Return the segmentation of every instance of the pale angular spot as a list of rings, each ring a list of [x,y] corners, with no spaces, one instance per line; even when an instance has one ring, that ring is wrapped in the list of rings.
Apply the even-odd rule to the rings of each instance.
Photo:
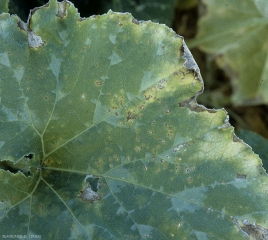
[[[122,206],[117,210],[116,215],[120,215],[125,213],[125,211],[123,207]]]
[[[19,82],[20,82],[23,76],[25,69],[22,65],[21,67],[19,67],[15,69],[13,69],[14,75],[14,76],[18,81]]]
[[[158,43],[158,47],[156,55],[163,55],[163,51],[164,53],[163,49],[164,50],[162,43],[162,41],[159,41]]]
[[[8,55],[5,51],[5,53],[0,53],[0,63],[5,66],[10,67],[11,67]]]
[[[154,231],[154,228],[151,226],[147,225],[137,224],[138,226],[139,231],[141,234],[141,238],[143,239],[150,238],[150,235],[151,237]]]
[[[0,141],[0,148],[6,143],[4,141]]]
[[[10,122],[14,121],[18,121],[18,117],[9,109],[5,107],[2,105],[1,108],[2,116],[6,118],[6,121]]]
[[[110,33],[109,38],[111,42],[111,43],[115,44],[116,42],[116,35],[112,34],[111,35]]]
[[[206,199],[206,193],[208,189],[208,188],[204,186],[199,186],[201,187],[198,187],[190,189],[186,189],[180,192],[173,197],[171,199],[173,209],[179,213],[183,212],[194,213],[195,211],[200,209],[200,206],[204,199]],[[194,203],[199,203],[197,204],[192,204]]]
[[[136,224],[135,224],[131,226],[131,230],[134,231],[136,231],[137,227]]]
[[[191,138],[187,137],[189,136],[183,137],[178,133],[177,133],[175,137],[174,142],[173,144],[176,145],[182,145],[186,143],[191,141]]]
[[[106,113],[109,108],[110,107],[108,107],[104,105],[100,105],[102,104],[98,101],[96,104],[96,106],[94,114],[93,122],[94,124],[99,122],[103,120],[107,114]]]
[[[59,34],[62,40],[65,40],[67,35],[67,31],[66,30],[62,30],[64,31],[59,32]]]
[[[110,78],[106,75],[107,76],[101,76],[101,80],[105,81],[106,80]]]
[[[120,56],[114,51],[113,51],[109,58],[111,60],[110,65],[114,65],[120,63],[122,60]]]
[[[0,21],[0,35],[4,38],[5,38],[9,35],[9,31],[7,30],[9,26],[8,22],[6,21]]]
[[[29,213],[29,209],[30,211],[29,206],[29,205],[25,203],[21,203],[23,204],[19,204],[19,216],[24,215],[30,214]]]
[[[62,58],[56,58],[55,54],[52,54],[51,59],[51,61],[48,68],[47,69],[52,71],[54,75],[57,79],[58,81],[58,77],[59,75],[60,69]]]
[[[127,97],[129,101],[132,101],[136,96],[133,94],[129,92],[126,92]]]
[[[110,189],[114,194],[120,193],[122,188],[124,188],[126,185],[126,183],[122,182],[119,183],[118,181],[114,181],[112,180],[108,182]]]
[[[90,45],[91,43],[91,39],[87,38],[85,42],[85,45]]]
[[[195,231],[195,236],[196,234],[197,239],[208,239],[208,237],[207,233],[199,231]]]
[[[221,212],[221,218],[224,219],[226,214],[225,207],[224,207]]]
[[[58,90],[57,93],[57,101],[58,101],[68,95],[69,94],[61,90]]]
[[[64,47],[66,47],[70,42],[70,40],[67,40],[68,35],[66,31],[67,30],[62,30],[64,31],[59,32],[59,34],[64,43]]]
[[[246,188],[248,187],[249,183],[246,179],[236,179],[233,181],[229,182],[229,184],[230,184],[237,188],[237,189]]]
[[[150,71],[146,71],[145,70],[144,75],[141,81],[140,91],[142,91],[149,88],[150,87],[152,83],[151,82],[153,77],[153,73]]]

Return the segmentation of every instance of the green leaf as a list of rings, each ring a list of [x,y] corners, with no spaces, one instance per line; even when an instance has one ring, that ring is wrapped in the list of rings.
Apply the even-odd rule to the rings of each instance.
[[[114,13],[110,11],[104,15],[81,19],[73,5],[66,1],[59,3],[51,0],[49,5],[33,11],[28,24],[23,24],[16,16],[0,15],[0,30],[0,97],[0,158],[2,163],[0,173],[0,234],[5,237],[18,235],[35,236],[45,239],[249,239],[249,235],[264,234],[268,226],[267,177],[260,160],[248,146],[234,138],[233,129],[229,124],[225,110],[214,111],[198,105],[194,99],[203,90],[203,84],[198,68],[182,38],[165,26],[149,22],[137,22],[130,14]]]
[[[236,135],[240,138],[244,140],[243,141],[251,146],[253,151],[257,154],[258,154],[261,159],[263,163],[263,166],[266,170],[267,172],[268,168],[268,150],[267,152],[268,146],[268,140],[256,133],[248,130],[243,130],[239,129],[241,130],[236,131]]]
[[[112,0],[112,4],[107,4],[108,10],[110,7],[113,11],[124,12],[128,12],[132,13],[135,18],[143,20],[150,20],[154,22],[167,24],[166,25],[171,27],[173,19],[174,9],[178,0],[156,0],[158,1],[152,0],[143,0],[139,1],[133,0]]]
[[[207,7],[207,14],[199,20],[199,31],[196,39],[189,43],[189,47],[199,45],[201,49],[207,52],[219,55],[223,55],[224,59],[223,67],[231,78],[234,92],[233,101],[234,105],[255,105],[268,103],[268,67],[267,54],[268,44],[267,40],[268,36],[268,7],[267,0],[253,0],[237,1],[227,0],[223,1],[203,0]]]
[[[8,12],[8,6],[9,0],[1,0],[0,3],[0,14],[4,12]]]

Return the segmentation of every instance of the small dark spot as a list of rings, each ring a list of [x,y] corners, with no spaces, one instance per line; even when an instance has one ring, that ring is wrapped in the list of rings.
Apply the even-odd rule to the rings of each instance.
[[[149,100],[149,99],[153,97],[150,95],[148,96],[144,95],[145,100]]]
[[[165,88],[162,86],[164,85],[159,84],[158,83],[158,88],[161,89]]]
[[[131,119],[136,119],[136,114],[132,112],[129,111],[127,117],[126,116],[126,121],[129,121]]]
[[[46,164],[50,164],[50,160],[51,159],[47,158],[44,163]]]
[[[239,179],[246,179],[247,175],[243,174],[237,173],[236,178]]]
[[[186,167],[185,170],[185,172],[190,172],[192,170],[188,167]]]
[[[179,47],[180,53],[181,54],[179,55],[184,56],[184,48],[182,44],[180,48]]]

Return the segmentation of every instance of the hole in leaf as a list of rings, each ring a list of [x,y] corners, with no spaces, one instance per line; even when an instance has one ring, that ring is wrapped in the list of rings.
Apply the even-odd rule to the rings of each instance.
[[[91,189],[95,192],[97,192],[98,191],[100,187],[99,179],[98,177],[94,177],[92,176],[87,178],[86,177],[85,181],[88,182],[91,187]]]
[[[26,177],[31,176],[31,173],[25,162],[22,160],[17,163],[16,164],[11,161],[5,160],[4,161],[0,161],[0,169],[2,169],[6,171],[8,171],[14,174],[19,173],[17,172],[22,172]]]
[[[97,192],[100,188],[101,186],[99,182],[99,178],[92,175],[87,175],[84,181],[88,184],[87,185],[84,189],[85,190],[80,191],[80,195],[78,197],[82,199],[80,200],[87,201],[88,201],[92,203],[95,201],[97,201],[101,200],[101,195]]]
[[[27,159],[32,159],[34,155],[35,154],[30,153],[30,154],[23,156]]]

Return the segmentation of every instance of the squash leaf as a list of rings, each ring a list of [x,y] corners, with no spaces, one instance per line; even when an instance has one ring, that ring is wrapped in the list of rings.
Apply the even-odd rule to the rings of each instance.
[[[4,237],[21,235],[26,237],[39,236],[45,239],[246,239],[257,234],[265,234],[268,226],[268,179],[259,159],[248,146],[235,138],[225,110],[209,110],[197,104],[194,98],[203,91],[203,83],[198,68],[182,38],[165,26],[150,22],[138,22],[129,14],[109,12],[103,15],[81,19],[74,6],[68,1],[58,2],[51,0],[49,4],[32,11],[28,23],[24,24],[18,17],[5,14],[0,15],[0,160],[0,234]]]

